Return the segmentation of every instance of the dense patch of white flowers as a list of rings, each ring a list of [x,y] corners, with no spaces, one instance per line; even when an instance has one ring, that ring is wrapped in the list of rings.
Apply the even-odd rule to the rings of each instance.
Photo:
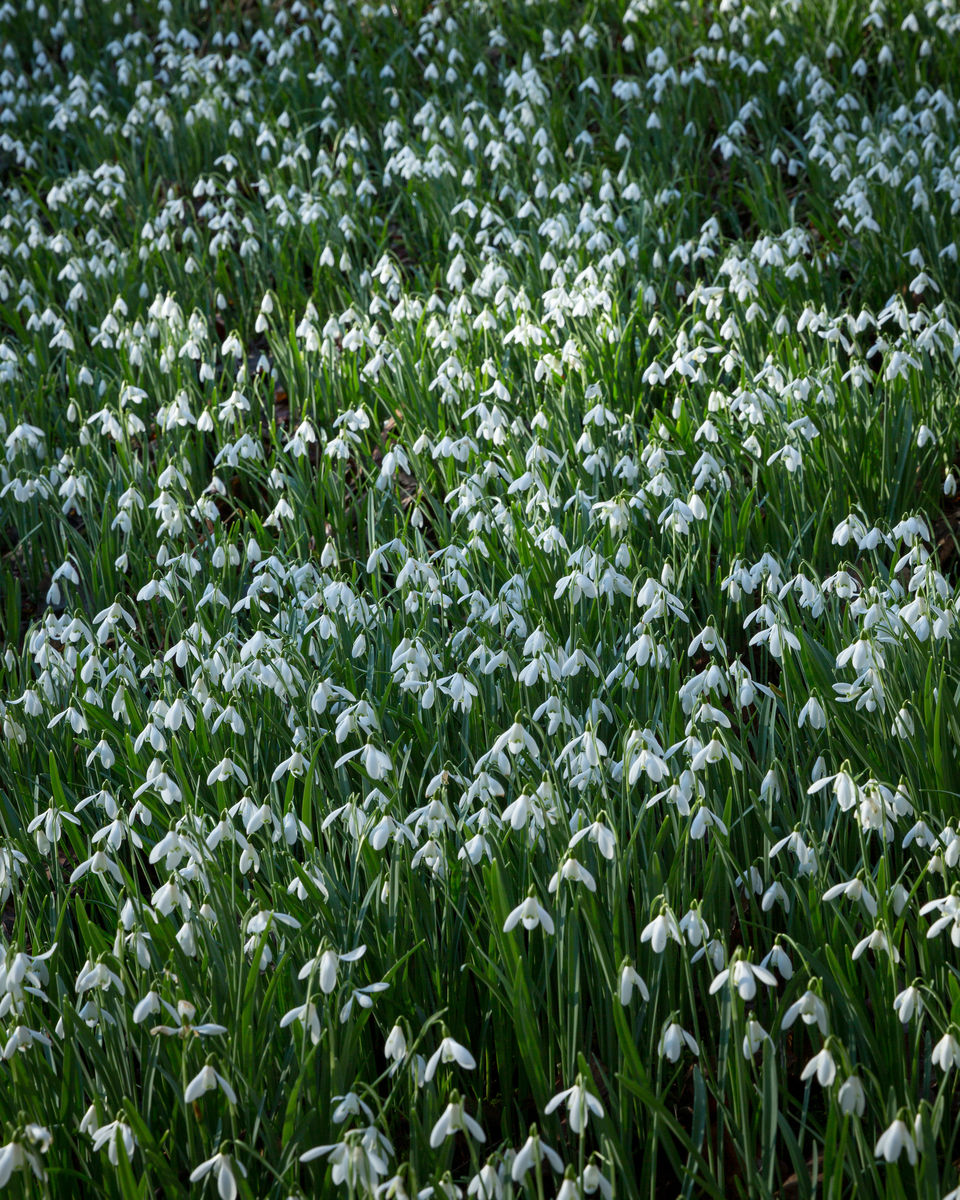
[[[766,4],[645,0],[589,6],[340,2],[269,4],[29,0],[0,7],[0,1076],[0,1186],[20,1179],[68,1196],[82,1167],[99,1194],[266,1196],[476,1197],[700,1194],[774,1195],[790,1175],[881,1196],[893,1162],[908,1195],[941,1196],[958,1182],[951,1162],[960,1065],[960,825],[956,375],[960,143],[956,120],[960,8],[952,0]]]

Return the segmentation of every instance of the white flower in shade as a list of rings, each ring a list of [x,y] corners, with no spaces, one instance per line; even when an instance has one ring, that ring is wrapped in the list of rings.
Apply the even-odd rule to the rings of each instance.
[[[119,1154],[118,1145],[122,1142],[127,1160],[132,1159],[136,1142],[132,1129],[121,1121],[117,1120],[100,1127],[91,1133],[94,1151],[100,1151],[106,1146],[108,1159],[113,1166],[118,1166],[119,1160]]]
[[[911,1165],[916,1165],[918,1158],[917,1148],[914,1138],[905,1122],[897,1117],[881,1135],[875,1146],[875,1156],[889,1163],[896,1162],[904,1150]]]
[[[613,1190],[609,1180],[602,1174],[596,1162],[592,1161],[585,1165],[581,1180],[583,1192],[589,1196],[599,1191],[604,1200],[612,1200]]]
[[[645,982],[633,966],[630,960],[625,960],[621,968],[619,988],[619,1001],[625,1007],[630,1004],[634,990],[638,990],[644,1001],[649,1001],[649,991]]]
[[[558,870],[551,878],[548,885],[548,891],[551,895],[556,892],[561,880],[581,883],[591,892],[596,892],[596,882],[592,874],[575,858],[568,856],[563,861]]]
[[[224,1094],[230,1104],[236,1104],[237,1100],[236,1094],[225,1078],[221,1075],[208,1063],[200,1071],[187,1085],[184,1094],[184,1102],[191,1103],[207,1092],[219,1088]]]
[[[298,979],[305,980],[317,969],[319,986],[324,994],[331,994],[336,987],[338,967],[341,962],[353,963],[365,955],[366,945],[361,945],[350,951],[339,953],[329,948],[322,949],[299,970]]]
[[[895,964],[900,962],[900,954],[896,947],[892,945],[887,935],[883,929],[878,927],[870,934],[859,941],[854,948],[851,955],[852,960],[857,960],[868,949],[876,951],[882,950],[890,956]]]
[[[799,999],[789,1006],[784,1014],[781,1024],[781,1030],[788,1030],[799,1016],[805,1025],[817,1025],[822,1035],[826,1037],[828,1030],[828,1024],[826,1007],[821,997],[815,992],[808,988]]]
[[[47,1176],[38,1153],[47,1153],[52,1143],[52,1135],[46,1127],[35,1123],[29,1123],[23,1129],[21,1139],[0,1147],[0,1187],[6,1186],[14,1171],[30,1169],[35,1177],[40,1180],[45,1180]]]
[[[861,879],[855,878],[832,886],[822,896],[823,901],[832,901],[843,896],[860,902],[872,918],[876,916],[877,908],[877,901]]]
[[[433,1078],[440,1063],[446,1064],[454,1062],[465,1069],[471,1070],[476,1068],[476,1062],[469,1050],[449,1036],[445,1036],[436,1050],[427,1062],[424,1077],[424,1082],[430,1082]]]
[[[330,1117],[335,1124],[343,1124],[348,1117],[362,1115],[369,1122],[373,1122],[373,1114],[369,1106],[355,1093],[351,1091],[343,1095],[334,1096],[333,1101],[337,1104]]]
[[[554,934],[554,923],[548,912],[540,905],[532,891],[527,898],[511,911],[506,920],[503,927],[504,932],[511,932],[520,922],[525,930],[531,931],[541,925],[547,935]]]
[[[616,850],[616,834],[607,826],[598,820],[572,834],[568,846],[571,850],[585,837],[595,844],[600,853],[608,860],[613,860]]]
[[[922,1013],[923,1005],[921,993],[915,985],[910,985],[894,998],[893,1007],[903,1025],[908,1024],[914,1015],[918,1016]]]
[[[790,980],[793,975],[793,964],[779,939],[761,961],[760,966],[768,969],[773,966],[784,980]]]
[[[578,1136],[587,1125],[591,1112],[600,1119],[605,1115],[601,1101],[588,1091],[582,1077],[579,1075],[575,1084],[555,1095],[547,1104],[544,1111],[547,1116],[565,1102],[568,1112],[571,1131]]]
[[[386,1038],[384,1045],[384,1054],[392,1063],[390,1070],[391,1075],[395,1072],[406,1056],[408,1050],[406,1037],[402,1028],[399,1024],[395,1024]]]
[[[816,695],[811,695],[800,711],[798,718],[798,728],[802,728],[805,723],[809,723],[810,727],[815,730],[823,730],[826,725],[826,714]]]
[[[704,804],[699,803],[689,826],[690,837],[694,840],[699,840],[705,836],[709,829],[716,828],[723,836],[727,836],[728,830],[722,819]]]
[[[555,1172],[563,1172],[563,1164],[560,1156],[542,1140],[535,1126],[531,1126],[529,1135],[524,1145],[516,1155],[511,1166],[511,1177],[515,1183],[520,1183],[530,1170],[546,1160]]]
[[[719,972],[710,985],[709,994],[716,994],[726,983],[729,978],[740,998],[746,1001],[752,1000],[757,995],[757,981],[769,987],[777,987],[776,977],[769,970],[757,964],[752,964],[743,959],[738,958],[731,966]]]
[[[502,1200],[503,1188],[499,1175],[493,1166],[488,1162],[483,1165],[480,1170],[470,1181],[467,1188],[467,1195],[478,1200]]]
[[[279,1023],[281,1028],[286,1028],[295,1020],[300,1022],[309,1034],[312,1045],[318,1045],[322,1030],[320,1018],[316,1005],[312,1000],[295,1007],[284,1014]]]
[[[742,1041],[742,1051],[744,1058],[752,1058],[760,1048],[764,1042],[771,1042],[770,1036],[756,1019],[752,1017],[747,1020],[746,1031]]]
[[[832,790],[841,811],[848,811],[856,806],[860,798],[860,788],[847,771],[842,768],[835,775],[822,777],[814,781],[807,790],[808,795],[813,795],[832,785]]]
[[[960,1044],[951,1027],[935,1045],[931,1055],[932,1062],[945,1072],[949,1071],[960,1063]]]
[[[839,1089],[837,1099],[841,1112],[845,1115],[854,1115],[861,1118],[865,1112],[866,1100],[863,1085],[857,1076],[851,1075],[844,1082]]]
[[[557,1193],[556,1200],[580,1200],[580,1190],[572,1167],[568,1167],[565,1176]]]
[[[190,1173],[190,1182],[198,1182],[208,1174],[212,1172],[217,1182],[217,1190],[220,1200],[235,1200],[238,1191],[235,1172],[239,1172],[241,1176],[246,1177],[246,1169],[231,1156],[225,1153],[221,1152],[203,1162]]]
[[[666,1025],[661,1034],[657,1052],[671,1063],[677,1062],[685,1046],[695,1056],[699,1056],[699,1047],[694,1037],[674,1021]]]
[[[812,1077],[816,1078],[821,1087],[827,1087],[831,1086],[836,1076],[836,1064],[828,1048],[826,1046],[808,1061],[801,1074],[801,1080],[806,1081]]]
[[[457,1092],[452,1092],[450,1101],[431,1131],[429,1142],[432,1149],[436,1149],[449,1137],[458,1132],[464,1132],[480,1142],[485,1142],[486,1136],[481,1126],[465,1110],[464,1102]]]
[[[641,943],[650,942],[652,950],[656,953],[662,953],[669,937],[682,946],[683,939],[679,924],[674,914],[667,906],[663,906],[660,913],[644,927],[641,933]]]

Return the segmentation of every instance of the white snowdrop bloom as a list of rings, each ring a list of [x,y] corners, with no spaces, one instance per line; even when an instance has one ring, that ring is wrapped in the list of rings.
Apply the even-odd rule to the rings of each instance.
[[[645,982],[629,960],[625,960],[621,968],[619,983],[619,1002],[625,1007],[630,1004],[634,990],[638,991],[644,1002],[649,1001],[649,991]]]
[[[845,1115],[854,1115],[861,1118],[865,1112],[866,1100],[865,1094],[862,1084],[857,1076],[849,1076],[839,1088],[837,1099],[841,1112]]]
[[[391,1062],[391,1074],[395,1072],[406,1057],[408,1052],[406,1036],[401,1026],[398,1024],[393,1026],[384,1044],[384,1054]]]
[[[360,960],[366,952],[366,945],[360,945],[351,951],[339,953],[328,947],[319,949],[316,956],[305,963],[298,973],[298,979],[303,980],[309,978],[316,970],[319,986],[324,994],[331,994],[336,987],[339,962],[353,963]]]
[[[781,1029],[788,1030],[799,1016],[803,1023],[809,1026],[816,1024],[824,1038],[828,1032],[827,1010],[821,997],[815,992],[808,988],[797,1001],[793,1002],[786,1010],[781,1021]]]
[[[900,962],[900,955],[896,946],[892,944],[884,928],[878,927],[859,941],[853,949],[851,956],[854,961],[860,957],[869,949],[876,952],[882,950],[890,956],[895,964]]]
[[[857,877],[845,883],[840,883],[832,886],[823,893],[822,900],[830,902],[842,896],[860,902],[871,918],[875,917],[877,912],[877,902],[870,890],[862,880]]]
[[[910,1165],[916,1165],[918,1158],[917,1146],[909,1128],[902,1119],[896,1118],[878,1138],[874,1149],[875,1157],[882,1159],[888,1163],[896,1162],[905,1151]]]
[[[562,1158],[542,1140],[535,1127],[531,1127],[528,1138],[515,1156],[510,1168],[511,1179],[516,1183],[521,1183],[531,1169],[537,1169],[545,1160],[556,1173],[560,1173],[564,1170]]]
[[[313,1046],[318,1044],[322,1033],[322,1027],[319,1013],[314,1001],[309,1001],[286,1012],[280,1019],[280,1028],[286,1028],[297,1020],[309,1034]]]
[[[476,1069],[476,1062],[469,1050],[449,1036],[445,1036],[427,1062],[423,1081],[429,1083],[433,1078],[440,1063],[445,1064],[455,1062],[464,1069],[471,1070]]]
[[[184,1092],[184,1101],[189,1104],[211,1090],[220,1089],[231,1105],[236,1104],[237,1096],[228,1082],[208,1063],[200,1071],[187,1085]]]
[[[919,912],[921,916],[925,916],[934,911],[941,913],[931,924],[925,936],[929,939],[935,937],[945,930],[949,929],[951,940],[954,946],[960,947],[960,897],[951,892],[946,897],[932,900],[921,906]]]
[[[757,993],[757,981],[769,987],[777,987],[776,977],[764,967],[750,963],[738,957],[731,966],[719,972],[710,985],[709,994],[716,994],[729,980],[741,999],[748,1001],[754,999]]]
[[[451,1093],[449,1103],[432,1129],[429,1141],[431,1148],[436,1149],[448,1138],[459,1132],[463,1132],[479,1142],[485,1142],[486,1136],[480,1124],[465,1111],[465,1103],[456,1091]]]
[[[604,1117],[604,1108],[600,1101],[588,1090],[582,1077],[578,1077],[575,1084],[553,1096],[544,1109],[546,1116],[554,1111],[563,1103],[566,1107],[571,1131],[577,1136],[588,1126],[590,1113],[599,1118]]]
[[[683,945],[683,939],[679,924],[675,916],[668,906],[664,905],[660,913],[645,926],[641,933],[641,943],[650,942],[651,946],[655,953],[660,954],[664,951],[668,938],[672,938],[679,945]]]
[[[699,905],[695,905],[680,918],[679,925],[680,930],[684,933],[690,946],[697,947],[710,937],[710,928],[701,913]]]
[[[40,1155],[48,1152],[52,1141],[52,1135],[45,1127],[35,1124],[29,1124],[23,1131],[21,1140],[10,1142],[0,1147],[0,1187],[6,1186],[15,1171],[25,1171],[29,1169],[37,1180],[44,1181],[47,1177]]]
[[[373,1114],[369,1106],[354,1092],[349,1092],[345,1094],[333,1097],[336,1106],[331,1114],[331,1118],[334,1124],[343,1124],[349,1117],[361,1115],[370,1123],[373,1119]]]
[[[541,925],[547,935],[552,935],[554,931],[554,924],[550,915],[539,903],[533,892],[507,915],[503,928],[504,932],[510,932],[520,923],[526,931],[530,931]]]
[[[690,766],[693,771],[702,770],[705,765],[721,762],[725,759],[729,761],[734,770],[738,771],[742,770],[742,763],[738,756],[732,752],[717,738],[713,738],[693,755]]]
[[[108,1159],[114,1167],[119,1166],[119,1154],[118,1145],[122,1143],[127,1160],[131,1160],[137,1143],[133,1130],[119,1119],[90,1131],[92,1138],[94,1151],[98,1152],[106,1148]]]
[[[815,1077],[820,1086],[825,1088],[830,1087],[836,1078],[837,1070],[835,1060],[826,1045],[807,1062],[801,1073],[801,1080],[805,1081]]]
[[[902,1024],[907,1025],[913,1017],[921,1015],[923,1008],[923,1001],[920,991],[915,985],[911,985],[899,993],[894,999],[893,1008]]]
[[[658,1054],[672,1063],[677,1062],[685,1046],[694,1056],[699,1056],[699,1047],[695,1039],[676,1022],[668,1022],[662,1031],[658,1046]]]
[[[750,1017],[747,1021],[745,1034],[742,1040],[742,1054],[745,1059],[753,1058],[764,1042],[773,1044],[771,1038],[761,1025],[754,1017]]]
[[[824,775],[814,781],[807,789],[808,795],[814,795],[830,786],[841,810],[845,812],[856,806],[860,798],[860,790],[854,779],[842,769],[834,775],[830,776]]]
[[[810,727],[815,730],[823,730],[826,726],[826,713],[816,696],[811,695],[801,709],[798,718],[798,728],[802,728],[805,723],[809,723]]]
[[[729,831],[722,819],[710,810],[705,804],[701,803],[697,807],[689,824],[690,835],[693,840],[701,840],[709,830],[716,828],[723,836],[727,836]]]
[[[196,1183],[212,1172],[217,1182],[217,1193],[221,1200],[234,1200],[238,1194],[236,1175],[237,1171],[244,1178],[247,1174],[247,1170],[231,1156],[221,1151],[198,1165],[190,1174],[190,1181]]]
[[[569,881],[573,883],[582,883],[591,892],[596,892],[596,882],[592,874],[575,859],[571,856],[565,856],[558,870],[551,878],[548,885],[548,893],[553,894],[557,891],[561,880]]]

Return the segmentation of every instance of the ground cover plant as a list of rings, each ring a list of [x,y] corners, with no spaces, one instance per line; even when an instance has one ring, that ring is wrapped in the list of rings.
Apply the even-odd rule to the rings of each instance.
[[[954,0],[752,4],[658,0],[255,3],[22,0],[0,11],[0,1184],[23,1196],[464,1197],[958,1197],[960,1020],[957,285],[959,10]]]

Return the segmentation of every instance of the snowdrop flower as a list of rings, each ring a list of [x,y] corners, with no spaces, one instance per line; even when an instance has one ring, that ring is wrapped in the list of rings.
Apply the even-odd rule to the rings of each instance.
[[[811,695],[801,709],[798,718],[798,728],[802,728],[808,721],[813,730],[823,730],[826,725],[826,714],[816,695]]]
[[[764,1042],[772,1043],[770,1036],[755,1018],[750,1017],[747,1022],[745,1034],[742,1041],[742,1051],[744,1058],[752,1058]]]
[[[695,1039],[676,1022],[670,1022],[663,1029],[658,1046],[658,1054],[672,1063],[677,1062],[685,1046],[694,1056],[699,1056],[699,1047]]]
[[[544,1110],[546,1115],[552,1114],[561,1104],[566,1104],[571,1131],[577,1136],[587,1127],[590,1112],[600,1119],[604,1116],[604,1109],[601,1103],[587,1088],[582,1076],[578,1076],[575,1084],[555,1095],[547,1104]]]
[[[366,985],[362,987],[351,989],[350,995],[340,1011],[339,1018],[341,1024],[345,1023],[349,1018],[355,1004],[364,1009],[370,1009],[373,1005],[373,996],[388,989],[390,984],[382,981]]]
[[[486,1136],[482,1128],[465,1110],[464,1102],[455,1090],[450,1097],[450,1101],[431,1131],[429,1142],[432,1149],[436,1149],[449,1137],[458,1132],[464,1132],[480,1142],[485,1142]]]
[[[914,1138],[905,1122],[898,1117],[888,1127],[877,1140],[874,1151],[876,1157],[890,1163],[896,1162],[905,1150],[910,1165],[916,1165],[918,1160],[917,1147]]]
[[[354,1092],[349,1092],[345,1095],[332,1097],[336,1105],[331,1115],[332,1123],[343,1124],[351,1116],[363,1115],[368,1122],[372,1122],[373,1114],[368,1105]]]
[[[616,837],[613,831],[601,821],[598,820],[573,832],[567,847],[572,850],[582,839],[587,838],[594,844],[605,859],[612,861],[616,852]]]
[[[476,1066],[476,1061],[468,1049],[447,1035],[443,1037],[437,1049],[431,1056],[427,1062],[423,1081],[429,1083],[433,1078],[437,1068],[441,1062],[445,1064],[455,1062],[464,1069],[473,1070]]]
[[[837,1071],[835,1060],[826,1045],[809,1060],[801,1073],[801,1080],[806,1081],[814,1076],[821,1087],[830,1087],[835,1079]]]
[[[844,1081],[838,1092],[838,1103],[842,1113],[846,1115],[854,1115],[861,1118],[865,1111],[866,1099],[863,1087],[857,1076],[851,1075]]]
[[[318,974],[318,982],[323,994],[331,994],[336,987],[339,962],[353,963],[360,960],[366,952],[366,945],[360,945],[351,951],[338,953],[329,948],[319,950],[316,956],[303,965],[298,974],[298,979],[305,980],[316,970]]]
[[[715,994],[730,980],[741,999],[748,1001],[755,998],[757,991],[757,981],[769,987],[777,987],[776,977],[764,967],[750,963],[738,957],[731,965],[720,972],[714,979],[709,988],[709,994]]]
[[[823,893],[822,900],[829,902],[843,896],[860,902],[871,918],[875,917],[877,912],[877,902],[861,878],[855,878],[847,882],[833,885]]]
[[[915,985],[910,985],[894,998],[893,1007],[903,1025],[908,1024],[914,1015],[919,1016],[923,1008],[923,1003],[921,993]]]
[[[934,1047],[931,1056],[932,1062],[944,1072],[948,1072],[960,1063],[960,1041],[956,1035],[955,1027],[951,1026]]]
[[[0,1187],[5,1187],[10,1180],[14,1171],[24,1171],[29,1169],[37,1180],[46,1180],[46,1174],[39,1155],[47,1153],[52,1143],[52,1135],[47,1128],[38,1124],[32,1123],[26,1126],[15,1139],[0,1148]]]
[[[246,1177],[247,1170],[231,1156],[222,1151],[195,1167],[189,1177],[191,1182],[198,1182],[211,1172],[217,1182],[217,1190],[220,1200],[235,1200],[238,1191],[235,1172],[239,1172],[241,1176]]]
[[[309,1034],[312,1044],[317,1045],[320,1040],[322,1030],[320,1018],[316,1005],[312,1000],[295,1007],[284,1014],[279,1023],[281,1028],[286,1028],[295,1020],[300,1022]]]
[[[668,938],[672,938],[679,945],[683,945],[683,937],[677,920],[670,907],[665,904],[661,908],[661,912],[645,926],[641,933],[641,943],[650,942],[651,947],[655,953],[659,954],[664,951]]]
[[[395,1024],[392,1028],[385,1041],[384,1048],[385,1057],[391,1061],[390,1074],[394,1074],[408,1054],[407,1040],[403,1029],[399,1024]]]
[[[184,1094],[185,1103],[191,1103],[207,1092],[219,1088],[224,1094],[231,1105],[237,1104],[237,1096],[228,1082],[208,1062],[186,1086]]]
[[[125,1155],[128,1160],[132,1159],[135,1147],[137,1143],[132,1130],[128,1125],[118,1119],[94,1130],[90,1130],[93,1142],[93,1150],[99,1152],[106,1146],[109,1161],[115,1168],[119,1163],[119,1144],[123,1144]]]
[[[621,967],[619,987],[619,1001],[625,1008],[630,1004],[634,990],[639,991],[640,995],[645,1002],[649,1001],[649,991],[645,982],[633,966],[631,960],[625,959]]]
[[[826,1037],[828,1030],[827,1010],[823,1000],[817,992],[808,988],[799,999],[788,1007],[781,1022],[781,1029],[785,1030],[790,1028],[799,1016],[805,1025],[810,1026],[816,1024],[822,1035]]]
[[[504,922],[503,931],[510,932],[520,923],[528,932],[542,925],[546,934],[550,935],[554,934],[554,923],[549,914],[539,903],[532,890],[527,898],[511,911]]]
[[[548,892],[553,895],[557,890],[561,880],[568,880],[574,883],[582,883],[591,892],[596,892],[596,882],[592,874],[575,858],[568,856],[563,860],[559,869],[551,878],[548,885]]]
[[[877,927],[874,931],[863,938],[857,943],[852,952],[851,957],[855,962],[868,949],[875,951],[884,951],[891,957],[894,963],[899,963],[900,957],[898,949],[891,943],[887,934],[883,928]]]
[[[530,1170],[546,1160],[554,1171],[558,1173],[563,1171],[563,1163],[558,1154],[545,1143],[539,1135],[535,1125],[531,1125],[528,1138],[521,1149],[515,1156],[511,1165],[511,1178],[516,1183],[521,1183]]]

